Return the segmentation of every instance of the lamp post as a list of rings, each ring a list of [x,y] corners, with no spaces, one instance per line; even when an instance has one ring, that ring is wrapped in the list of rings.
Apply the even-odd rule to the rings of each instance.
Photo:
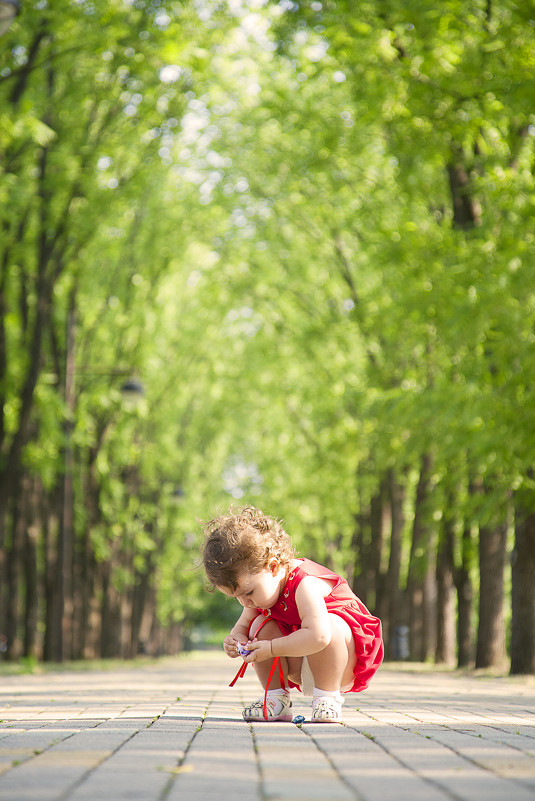
[[[11,24],[20,11],[20,4],[18,0],[0,0],[0,36],[4,34],[9,28]]]

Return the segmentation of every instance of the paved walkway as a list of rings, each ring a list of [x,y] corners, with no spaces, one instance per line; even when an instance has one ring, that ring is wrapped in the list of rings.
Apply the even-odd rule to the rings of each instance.
[[[259,694],[252,668],[232,690],[227,685],[239,664],[216,652],[194,654],[140,668],[0,677],[0,800],[5,801],[200,801],[460,801],[535,801],[535,679],[487,679],[432,672],[415,672],[383,666],[366,692],[347,697],[344,724],[246,724],[239,719],[242,705]],[[310,714],[310,699],[294,693],[294,714]]]

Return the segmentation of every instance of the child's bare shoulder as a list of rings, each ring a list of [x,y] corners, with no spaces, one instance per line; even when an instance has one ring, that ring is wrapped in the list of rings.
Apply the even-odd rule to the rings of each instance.
[[[332,590],[333,583],[325,579],[310,575],[308,575],[303,577],[296,591],[296,599],[300,595],[307,594],[311,594],[311,593],[325,597],[329,595]]]

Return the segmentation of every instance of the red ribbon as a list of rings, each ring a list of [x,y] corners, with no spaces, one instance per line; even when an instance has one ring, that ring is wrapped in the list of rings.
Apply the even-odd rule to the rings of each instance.
[[[245,673],[248,663],[244,660],[241,666],[236,675],[229,685],[232,688],[238,679],[243,677]]]
[[[265,689],[263,709],[264,715],[264,720],[268,721],[267,706],[267,694],[269,687],[277,666],[279,670],[279,676],[282,690],[286,690],[286,685],[283,670],[279,656],[274,656],[272,664]],[[244,676],[249,663],[244,660],[236,675],[229,685],[232,688],[238,679]],[[263,625],[268,622],[269,619],[265,619],[258,628],[256,633],[257,635]]]

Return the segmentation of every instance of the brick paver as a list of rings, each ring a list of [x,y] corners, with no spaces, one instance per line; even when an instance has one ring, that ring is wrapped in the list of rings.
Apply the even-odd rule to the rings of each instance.
[[[535,801],[535,677],[495,679],[435,671],[383,666],[365,693],[347,696],[343,724],[247,724],[241,721],[241,707],[259,695],[253,669],[232,689],[227,686],[239,663],[214,652],[201,652],[143,667],[130,667],[107,671],[68,672],[0,678],[0,800],[5,801],[216,801],[425,801]],[[294,692],[294,714],[310,715],[310,699]]]

